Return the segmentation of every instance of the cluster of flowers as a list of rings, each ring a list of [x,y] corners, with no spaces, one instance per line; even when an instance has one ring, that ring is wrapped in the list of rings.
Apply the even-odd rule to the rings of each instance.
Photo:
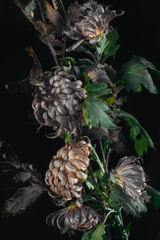
[[[110,10],[110,6],[106,6],[99,4],[93,0],[82,4],[75,3],[70,6],[66,12],[61,0],[53,0],[51,5],[46,1],[42,2],[37,0],[33,0],[25,7],[19,0],[14,0],[17,5],[31,22],[39,33],[40,40],[48,46],[55,60],[56,66],[49,70],[44,72],[37,56],[31,47],[27,49],[28,53],[33,57],[34,63],[34,68],[30,71],[30,75],[27,80],[34,90],[33,94],[34,98],[32,104],[35,118],[41,126],[50,126],[54,133],[48,134],[48,138],[55,138],[61,135],[65,140],[65,146],[58,150],[56,154],[51,161],[45,176],[45,189],[52,198],[54,203],[63,207],[60,211],[50,214],[47,218],[47,223],[58,226],[62,233],[78,231],[86,231],[96,227],[100,223],[105,222],[111,213],[115,213],[115,220],[120,213],[122,207],[127,213],[131,213],[136,216],[145,209],[145,203],[150,199],[146,189],[147,187],[145,173],[141,165],[141,157],[126,156],[120,159],[116,168],[108,171],[108,160],[109,156],[108,141],[112,144],[121,144],[119,137],[120,128],[116,126],[116,115],[115,108],[121,106],[123,101],[116,98],[122,86],[117,86],[115,80],[116,74],[112,67],[106,64],[101,64],[102,55],[104,48],[107,55],[107,47],[111,42],[107,42],[113,31],[110,23],[115,17],[123,15],[123,11]],[[76,51],[83,51],[91,55],[95,61],[94,64],[89,58],[82,61],[86,63],[86,69],[82,65],[78,67],[73,57],[64,57],[65,52]],[[97,139],[99,140],[102,158],[100,160],[91,141]],[[92,158],[96,161],[99,166],[98,171],[93,172],[91,165]],[[35,9],[39,7],[41,15],[41,20],[36,18]],[[117,48],[111,49],[107,56],[114,55]],[[145,131],[140,129],[138,124],[138,131],[148,137]],[[130,120],[130,123],[133,137],[137,140]],[[137,124],[136,120],[128,114],[127,117]],[[95,111],[101,109],[97,114],[102,113],[103,116],[96,116]],[[66,48],[67,41],[74,43]],[[118,118],[123,118],[124,113],[120,113]],[[99,206],[96,205],[96,197],[99,202]],[[88,185],[89,193],[85,190]],[[149,139],[150,146],[153,143]],[[27,168],[30,173],[31,169]]]

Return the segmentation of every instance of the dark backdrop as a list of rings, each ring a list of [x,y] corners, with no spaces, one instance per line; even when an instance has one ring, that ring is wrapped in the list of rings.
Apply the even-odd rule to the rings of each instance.
[[[11,0],[5,0],[1,2],[0,15],[0,30],[1,34],[0,53],[0,74],[1,78],[0,85],[0,136],[4,137],[11,143],[22,162],[31,162],[43,175],[48,167],[48,164],[52,157],[63,144],[62,140],[49,140],[44,135],[45,131],[43,128],[39,134],[35,134],[37,127],[28,116],[32,111],[31,105],[32,101],[30,94],[11,94],[4,87],[7,82],[20,80],[28,76],[29,71],[32,67],[32,59],[25,53],[25,47],[31,45],[38,54],[45,69],[49,69],[53,64],[52,59],[48,50],[38,39],[37,34],[32,25],[28,22],[20,11]],[[114,67],[118,69],[123,64],[133,55],[145,57],[153,63],[160,69],[160,63],[159,59],[160,53],[160,18],[158,1],[132,0],[128,1],[118,0],[112,0],[108,1],[98,1],[108,4],[113,4],[114,9],[122,9],[126,11],[125,15],[112,21],[112,25],[118,29],[120,36],[119,42],[121,46],[114,63]],[[40,237],[43,239],[70,239],[65,236],[60,235],[58,230],[49,228],[45,223],[46,216],[53,211],[55,211],[55,207],[47,194],[44,194],[36,203],[23,214],[5,219],[0,218],[0,238],[3,240],[17,240],[24,239],[36,240]],[[130,94],[125,109],[135,116],[149,133],[154,142],[156,147],[156,151],[150,149],[144,157],[144,165],[152,186],[160,190],[160,177],[159,179],[160,155],[159,149],[160,143],[160,126],[159,128],[160,116],[159,111],[160,95],[152,95],[144,90],[138,94]],[[138,240],[142,239],[149,240],[160,240],[160,211],[154,210],[150,205],[147,214],[143,215],[141,219],[134,219],[132,224],[131,239]],[[13,194],[15,189],[8,185],[10,181],[6,178],[1,181],[0,201],[1,207],[5,200]],[[80,235],[78,234],[71,239],[80,239]],[[64,1],[65,6],[69,5],[71,1]],[[156,85],[160,88],[159,80],[156,80]]]

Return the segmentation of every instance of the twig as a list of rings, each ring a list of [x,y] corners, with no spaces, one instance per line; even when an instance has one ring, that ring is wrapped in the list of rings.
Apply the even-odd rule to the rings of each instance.
[[[55,62],[58,67],[59,65],[59,63],[58,58],[57,58],[55,49],[53,48],[50,42],[51,41],[47,41],[47,45],[49,48],[51,52]]]
[[[55,49],[52,47],[51,42],[47,33],[47,37],[46,44],[51,52],[52,55],[56,65],[59,66],[59,63],[58,58],[57,58]],[[42,11],[42,6],[39,0],[38,1],[38,5],[40,10],[41,18],[43,23],[46,24],[46,20],[44,16],[43,9]]]

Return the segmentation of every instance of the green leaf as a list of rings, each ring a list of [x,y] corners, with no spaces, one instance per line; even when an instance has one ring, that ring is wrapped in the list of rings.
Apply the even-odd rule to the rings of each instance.
[[[117,117],[126,121],[127,126],[131,127],[130,134],[131,139],[135,141],[135,147],[136,151],[139,156],[142,156],[145,151],[146,153],[149,146],[154,149],[155,149],[154,144],[152,140],[147,132],[141,125],[137,119],[135,118],[130,114],[119,109],[117,109],[116,114]],[[140,135],[140,139],[139,137]]]
[[[153,82],[152,78],[148,71],[148,68],[154,72],[157,73],[157,77],[158,75],[159,77],[160,73],[158,70],[157,71],[153,64],[144,58],[136,56],[134,56],[124,65],[120,71],[119,70],[118,77],[119,81],[123,84],[127,91],[133,90],[131,91],[136,92],[140,92],[141,90],[141,85],[142,85],[151,93],[156,94],[158,91],[156,87]]]
[[[65,143],[71,141],[72,139],[70,135],[69,131],[64,131],[62,130],[60,134],[60,136],[63,140],[64,138]]]
[[[138,156],[142,156],[144,152],[147,153],[147,150],[149,146],[148,138],[142,133],[141,133],[139,138],[137,138],[133,131],[132,127],[130,130],[130,136],[131,140],[134,140],[135,142],[135,149],[138,155]]]
[[[100,125],[108,129],[114,128],[117,126],[113,123],[113,119],[107,114],[110,110],[110,109],[105,102],[99,99],[97,99],[91,95],[86,98],[83,103],[83,113],[84,119],[88,126],[93,127],[99,127]]]
[[[81,239],[82,240],[91,240],[93,230],[88,230],[90,231],[86,231],[83,235]]]
[[[88,94],[96,97],[99,97],[110,93],[111,91],[108,87],[106,83],[102,82],[96,82],[94,83],[90,83],[85,86],[85,90],[86,90]]]
[[[85,232],[81,240],[103,240],[103,236],[105,233],[105,226],[103,222],[102,222],[96,227],[98,228]]]
[[[65,64],[69,66],[73,66],[76,65],[76,60],[72,57],[64,57],[63,60]]]
[[[122,207],[128,216],[129,213],[135,217],[135,216],[140,217],[140,213],[142,212],[146,212],[147,209],[145,205],[140,201],[135,201],[131,198],[127,196],[123,193],[121,188],[116,184],[113,184],[111,187],[111,191],[109,199],[109,202],[108,202],[113,209],[118,213],[119,213],[121,207]]]
[[[108,35],[107,40],[107,42],[106,42],[104,50],[103,55],[101,62],[103,64],[107,58],[109,58],[111,56],[115,55],[116,51],[119,49],[120,45],[116,45],[117,39],[118,41],[119,35],[117,29],[115,29]]]
[[[95,62],[96,62],[94,55],[89,49],[82,46],[78,46],[75,50],[74,48],[74,51],[79,52],[84,52],[90,55],[91,55]]]
[[[149,194],[152,196],[153,200],[153,207],[157,209],[160,208],[160,192],[152,187],[148,185],[147,184],[146,188]]]
[[[88,188],[88,189],[93,190],[94,190],[94,187],[89,181],[85,180],[85,183]]]
[[[81,66],[81,67],[83,66],[87,67],[85,66],[91,66],[95,64],[89,59],[85,58],[83,59],[79,59]]]

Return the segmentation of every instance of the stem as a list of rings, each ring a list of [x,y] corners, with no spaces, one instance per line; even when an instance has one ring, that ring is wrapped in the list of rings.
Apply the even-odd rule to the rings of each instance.
[[[107,154],[106,161],[106,168],[105,169],[107,174],[109,171],[108,169],[109,161],[110,149],[109,149]]]
[[[106,162],[105,156],[102,144],[99,138],[97,141],[99,146],[102,160],[104,168],[105,170]]]
[[[62,60],[65,56],[66,46],[66,36],[64,38],[63,47],[63,51]]]
[[[128,235],[124,228],[124,226],[122,216],[120,213],[119,215],[115,215],[115,218],[118,226],[120,230],[120,232],[122,236],[122,240],[128,240]]]
[[[95,154],[97,165],[98,163],[99,167],[103,174],[105,174],[105,170],[101,162],[97,153],[93,147],[92,149],[94,156]]]
[[[87,179],[94,187],[97,191],[98,192],[99,192],[102,197],[103,195],[103,197],[107,202],[108,198],[108,197],[106,193],[102,191],[92,179],[91,177],[87,177],[89,178]]]
[[[51,52],[52,55],[56,65],[59,66],[59,63],[58,58],[57,58],[55,49],[52,47],[51,42],[49,38],[48,34],[47,32],[47,37],[46,44]],[[38,1],[38,5],[39,7],[42,20],[43,23],[46,24],[46,19],[45,19],[43,11],[42,6],[39,0]]]
[[[47,45],[49,48],[52,54],[54,60],[57,66],[59,66],[59,63],[58,58],[57,58],[55,49],[51,46],[51,44],[49,40],[47,40]]]
[[[42,20],[43,23],[46,24],[46,21],[43,13],[42,6],[39,0],[38,1],[37,0],[38,4],[39,7]]]

